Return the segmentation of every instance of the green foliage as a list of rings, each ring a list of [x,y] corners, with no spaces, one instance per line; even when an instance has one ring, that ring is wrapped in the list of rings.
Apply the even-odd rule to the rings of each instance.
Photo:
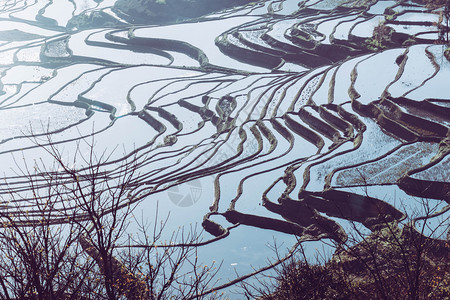
[[[410,46],[415,44],[416,42],[415,38],[414,37],[410,37],[401,44],[404,46]]]
[[[316,265],[310,265],[302,261],[292,261],[291,263],[284,266],[281,271],[278,278],[278,286],[274,293],[264,298],[265,300],[286,299],[349,299],[351,295],[351,288],[340,274],[327,267]]]
[[[378,25],[374,28],[372,37],[366,40],[367,48],[370,50],[374,51],[378,51],[387,48],[391,41],[391,36],[394,31],[391,27],[387,26],[384,22],[380,22],[379,25]]]
[[[444,6],[446,4],[446,0],[423,0],[427,7],[432,8],[438,8]]]
[[[448,259],[450,248],[449,242],[429,239],[407,226],[400,228],[397,223],[392,223],[374,232],[358,244],[351,247],[338,246],[336,252],[331,259],[322,265],[311,265],[300,259],[294,260],[284,266],[278,271],[277,284],[273,292],[262,298],[267,300],[284,299],[450,299],[450,267]]]

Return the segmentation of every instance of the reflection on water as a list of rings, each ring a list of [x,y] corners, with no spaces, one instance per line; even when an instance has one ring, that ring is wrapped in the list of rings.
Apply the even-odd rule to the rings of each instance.
[[[133,188],[139,195],[136,212],[152,219],[157,206],[162,217],[170,213],[166,235],[180,226],[210,222],[230,229],[230,236],[200,248],[201,260],[224,260],[220,284],[264,266],[274,253],[267,245],[275,239],[287,249],[298,240],[335,239],[351,233],[351,221],[360,222],[370,229],[367,219],[375,220],[374,202],[399,220],[413,211],[420,217],[422,207],[397,205],[396,200],[410,203],[415,196],[427,196],[443,210],[449,202],[448,135],[450,98],[446,87],[450,62],[443,57],[444,46],[438,45],[430,34],[437,30],[435,25],[422,22],[436,22],[436,15],[430,12],[399,14],[384,24],[384,11],[391,7],[401,12],[403,8],[392,1],[383,1],[367,7],[358,2],[352,3],[335,1],[268,1],[230,9],[183,23],[159,26],[135,24],[113,6],[113,1],[74,1],[2,2],[0,10],[0,88],[0,152],[5,182],[0,188],[4,195],[9,180],[15,181],[14,190],[26,189],[27,183],[12,177],[15,164],[9,154],[22,155],[30,162],[40,157],[49,166],[52,159],[27,137],[52,132],[52,139],[70,157],[76,150],[88,154],[86,145],[77,143],[84,137],[94,134],[97,153],[120,146],[111,156],[112,164],[102,167],[113,179],[116,166],[132,153],[140,175]],[[381,25],[390,27],[392,40],[372,40],[373,29]],[[330,203],[351,210],[358,206],[358,213],[344,216],[333,210]],[[337,230],[329,233],[312,220],[322,220]],[[203,241],[214,239],[214,232],[204,224]],[[425,194],[416,188],[418,183],[433,186]],[[447,212],[438,216],[444,225],[449,223]],[[361,189],[374,198],[364,198]],[[135,224],[130,224],[128,231],[136,230]],[[73,167],[83,168],[79,160]]]

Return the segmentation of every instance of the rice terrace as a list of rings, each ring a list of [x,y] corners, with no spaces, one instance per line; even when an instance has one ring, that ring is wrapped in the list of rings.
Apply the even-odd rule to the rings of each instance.
[[[305,0],[32,0],[0,0],[0,299],[254,299],[449,299],[450,291],[450,2],[446,0]],[[296,284],[282,285],[295,272]],[[294,294],[281,294],[296,288]]]

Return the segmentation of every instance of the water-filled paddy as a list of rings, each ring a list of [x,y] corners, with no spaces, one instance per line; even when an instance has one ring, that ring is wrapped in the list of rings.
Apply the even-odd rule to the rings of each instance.
[[[137,170],[123,200],[137,206],[126,233],[135,235],[140,217],[152,222],[158,208],[160,218],[170,214],[161,240],[170,240],[174,229],[196,225],[203,241],[213,240],[218,235],[207,224],[229,230],[229,235],[199,247],[199,260],[206,264],[223,260],[218,285],[266,266],[275,253],[267,246],[275,240],[282,245],[281,256],[300,239],[305,239],[306,251],[311,256],[320,243],[333,238],[304,216],[325,220],[348,235],[352,234],[352,216],[338,214],[320,205],[335,201],[340,194],[362,200],[358,207],[369,207],[355,218],[360,227],[373,213],[367,195],[414,219],[426,214],[417,199],[425,199],[440,209],[448,209],[448,194],[419,194],[408,182],[418,180],[448,191],[450,177],[448,169],[449,145],[448,134],[450,95],[447,89],[450,63],[443,53],[447,47],[419,37],[436,37],[437,27],[424,22],[437,22],[435,13],[401,13],[385,24],[384,9],[394,6],[395,1],[381,1],[369,6],[338,1],[261,1],[178,24],[134,24],[128,16],[113,9],[114,1],[38,1],[34,4],[18,1],[1,9],[0,32],[0,147],[1,173],[5,179],[0,186],[0,194],[8,198],[8,187],[24,195],[25,200],[10,202],[9,210],[20,213],[23,207],[31,207],[27,180],[13,171],[17,166],[11,154],[31,165],[42,159],[44,166],[52,166],[52,158],[35,143],[48,144],[45,133],[49,132],[54,143],[72,169],[82,173],[87,162],[75,155],[89,155],[90,148],[85,139],[95,141],[93,151],[98,154],[116,149],[101,168],[111,185],[117,184],[118,165]],[[388,41],[373,41],[373,30],[380,25],[387,25],[398,34]],[[432,221],[449,226],[449,212],[445,211]],[[64,28],[70,20],[80,28]],[[427,227],[425,235],[438,236]],[[414,224],[419,231],[423,223],[419,220]],[[397,12],[411,8],[395,6]],[[239,297],[225,289],[230,298]],[[65,173],[63,169],[56,168],[55,174]]]

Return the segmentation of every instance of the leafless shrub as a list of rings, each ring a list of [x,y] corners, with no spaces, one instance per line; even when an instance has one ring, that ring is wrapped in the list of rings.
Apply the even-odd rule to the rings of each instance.
[[[17,176],[6,178],[1,186],[1,200],[0,215],[2,222],[0,230],[0,297],[4,299],[158,299],[217,298],[221,296],[211,290],[216,283],[215,278],[219,266],[202,265],[197,256],[197,249],[200,235],[194,227],[187,230],[182,228],[173,234],[167,244],[160,241],[165,222],[159,225],[156,211],[153,230],[142,220],[136,237],[126,233],[127,226],[132,219],[135,203],[141,199],[134,192],[139,185],[138,166],[133,157],[116,164],[110,164],[111,153],[95,153],[93,140],[82,139],[70,160],[79,168],[69,167],[64,154],[48,136],[42,145],[35,137],[34,142],[45,150],[53,162],[50,167],[40,159],[30,166],[28,160],[16,161]]]

